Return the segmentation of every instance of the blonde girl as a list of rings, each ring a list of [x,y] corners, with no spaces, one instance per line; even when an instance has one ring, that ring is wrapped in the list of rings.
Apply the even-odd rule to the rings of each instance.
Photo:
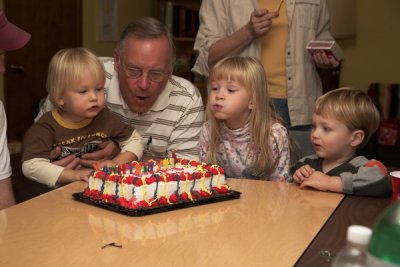
[[[287,130],[281,123],[275,112],[267,91],[267,83],[263,67],[258,60],[248,57],[230,57],[222,60],[215,65],[210,72],[209,81],[211,90],[208,97],[207,110],[208,121],[203,126],[200,141],[200,159],[209,163],[218,163],[224,167],[228,177],[274,180],[280,181],[289,179],[289,166],[290,162],[289,141]]]

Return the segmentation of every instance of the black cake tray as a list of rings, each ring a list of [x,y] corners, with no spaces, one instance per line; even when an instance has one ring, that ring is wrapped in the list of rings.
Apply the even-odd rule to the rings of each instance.
[[[171,211],[176,209],[187,208],[200,205],[207,204],[235,199],[239,198],[241,193],[237,191],[231,190],[230,192],[222,194],[218,194],[211,196],[197,199],[193,201],[183,201],[169,205],[164,205],[156,207],[151,207],[135,209],[129,209],[120,207],[114,204],[105,203],[91,199],[85,196],[83,192],[79,192],[72,195],[75,200],[92,205],[107,209],[116,212],[130,216],[136,217],[148,215],[162,212]]]

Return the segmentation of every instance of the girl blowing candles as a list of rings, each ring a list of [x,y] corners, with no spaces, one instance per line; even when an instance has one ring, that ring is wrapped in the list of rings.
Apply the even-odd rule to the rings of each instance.
[[[258,60],[248,57],[230,57],[222,60],[216,64],[210,72],[209,79],[211,90],[208,97],[207,112],[208,120],[203,126],[200,138],[200,160],[207,162],[220,164],[225,170],[226,176],[231,177],[261,179],[281,181],[288,180],[290,158],[288,134],[286,129],[281,123],[275,112],[267,91],[267,84],[264,69]]]

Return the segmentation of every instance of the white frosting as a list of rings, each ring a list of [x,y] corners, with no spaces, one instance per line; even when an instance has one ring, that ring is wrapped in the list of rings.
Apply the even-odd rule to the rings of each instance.
[[[203,177],[199,179],[183,181],[174,181],[164,182],[162,174],[159,174],[161,181],[148,184],[144,184],[140,186],[136,186],[132,184],[120,183],[118,185],[118,192],[116,192],[117,184],[113,181],[106,180],[104,186],[102,179],[94,178],[90,175],[88,184],[90,190],[97,190],[105,194],[114,196],[123,197],[128,201],[135,197],[135,203],[144,200],[148,202],[152,199],[164,196],[168,198],[171,194],[176,194],[178,188],[178,194],[180,195],[185,192],[189,193],[192,190],[199,191],[201,190],[210,191],[212,187],[218,187],[225,184],[225,174],[217,174],[210,177]],[[197,172],[197,167],[189,166],[182,166],[181,164],[177,164],[174,169],[170,169],[166,171],[167,173],[172,174],[190,173]],[[145,173],[142,177],[142,181],[151,176],[153,173]],[[157,164],[154,168],[154,173],[159,173]],[[124,176],[128,177],[131,175],[130,171],[126,171]],[[163,167],[161,172],[165,172]]]

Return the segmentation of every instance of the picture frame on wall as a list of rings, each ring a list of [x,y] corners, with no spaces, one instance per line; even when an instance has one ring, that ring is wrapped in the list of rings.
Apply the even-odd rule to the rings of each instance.
[[[112,0],[97,0],[97,17],[96,21],[97,25],[97,35],[96,37],[97,41],[101,42],[118,41],[118,1]]]

